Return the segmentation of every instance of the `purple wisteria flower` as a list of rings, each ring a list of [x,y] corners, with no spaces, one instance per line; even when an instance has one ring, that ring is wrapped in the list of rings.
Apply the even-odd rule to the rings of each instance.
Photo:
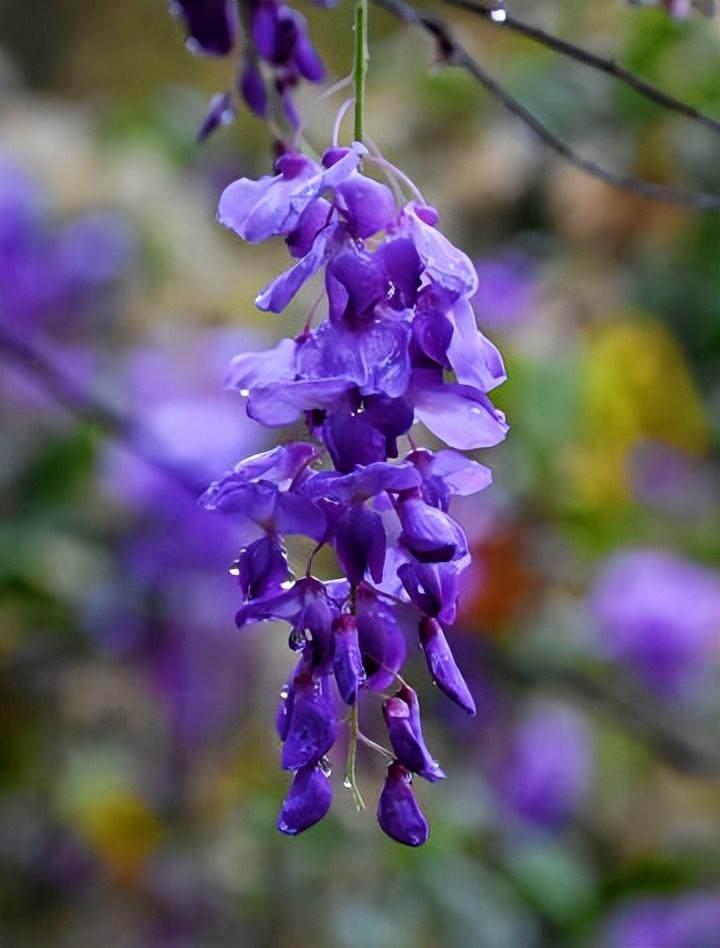
[[[478,330],[470,301],[477,288],[476,268],[438,229],[437,211],[416,201],[397,207],[390,189],[364,173],[365,147],[356,142],[350,147],[332,147],[319,162],[291,152],[278,159],[276,175],[235,181],[221,195],[218,220],[250,243],[282,237],[294,263],[257,294],[257,307],[281,313],[310,278],[323,274],[327,317],[267,351],[242,353],[232,361],[228,384],[246,399],[247,415],[269,428],[305,422],[311,444],[297,440],[242,461],[206,491],[204,505],[235,517],[242,547],[238,561],[242,599],[236,624],[283,619],[291,626],[289,645],[300,657],[284,689],[276,721],[282,745],[281,765],[296,774],[277,823],[280,830],[294,835],[321,819],[331,803],[325,758],[336,740],[339,719],[350,715],[350,743],[364,738],[356,723],[363,694],[392,691],[382,704],[392,759],[377,810],[379,825],[392,838],[413,847],[425,842],[429,829],[412,792],[413,775],[435,782],[446,776],[424,743],[417,694],[399,675],[407,648],[395,611],[398,603],[412,605],[419,614],[419,641],[435,684],[471,715],[475,704],[450,649],[443,624],[454,621],[461,574],[470,561],[467,537],[451,513],[452,497],[481,491],[491,483],[491,472],[459,451],[499,444],[508,427],[487,394],[506,378],[500,353]],[[325,583],[311,575],[312,556],[305,575],[294,576],[285,548],[285,536],[296,534],[333,549],[342,575]],[[412,430],[420,422],[449,447],[434,451],[417,445]],[[405,435],[410,448],[402,458],[400,440]]]
[[[243,23],[247,28],[242,37],[236,0],[171,0],[171,11],[183,20],[187,33],[187,45],[192,53],[223,57],[238,49],[239,65],[236,87],[239,94],[251,111],[262,117],[267,116],[270,86],[279,98],[285,117],[291,126],[298,127],[299,121],[292,98],[292,91],[302,79],[312,82],[320,82],[325,77],[325,69],[309,37],[305,18],[297,11],[280,0],[249,0],[244,5],[246,13]],[[217,126],[231,122],[234,114],[233,92],[228,91],[214,95],[197,135],[198,140],[204,140]],[[318,3],[324,7],[332,4]]]
[[[709,948],[720,943],[720,914],[716,892],[698,891],[671,897],[650,897],[638,898],[625,904],[614,913],[607,923],[601,945],[605,948],[684,948]]]
[[[592,735],[584,717],[564,705],[548,704],[533,709],[517,726],[493,774],[493,782],[500,802],[509,814],[525,823],[549,830],[557,829],[572,815],[588,788],[593,768],[593,744]]]
[[[702,679],[707,670],[717,659],[718,604],[720,591],[720,578],[714,572],[668,552],[652,549],[638,549],[617,553],[608,560],[601,572],[591,596],[590,607],[603,637],[602,648],[609,657],[627,664],[642,682],[660,696],[670,698],[686,696]]]

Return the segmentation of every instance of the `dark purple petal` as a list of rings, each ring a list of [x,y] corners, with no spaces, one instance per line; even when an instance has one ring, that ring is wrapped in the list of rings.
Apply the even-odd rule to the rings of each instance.
[[[383,712],[391,745],[396,758],[406,769],[416,773],[432,782],[443,779],[445,775],[435,760],[430,756],[419,728],[419,715],[413,721],[410,707],[403,698],[397,696],[384,701]]]
[[[238,26],[235,3],[231,0],[175,0],[171,5],[172,9],[180,14],[184,20],[189,34],[188,44],[193,52],[198,51],[211,55],[223,56],[229,53],[234,45]]]
[[[508,429],[503,413],[496,409],[482,393],[470,387],[457,384],[422,385],[413,389],[416,416],[434,433],[451,447],[463,450],[494,446],[504,440]]]
[[[365,417],[365,413],[335,412],[328,415],[323,426],[322,437],[337,471],[344,473],[350,472],[358,465],[366,465],[386,459],[387,438]]]
[[[439,689],[459,705],[471,715],[475,715],[476,711],[475,703],[454,659],[442,628],[436,619],[425,617],[420,622],[420,640],[432,679]]]
[[[247,58],[239,80],[239,90],[244,100],[252,112],[261,117],[265,117],[267,112],[267,93],[262,75],[258,67]]]
[[[398,576],[412,603],[426,615],[439,618],[443,621],[451,623],[455,620],[459,590],[459,578],[455,563],[428,564],[420,563],[404,563],[398,569]]]
[[[211,133],[222,124],[229,124],[234,120],[235,112],[232,97],[228,92],[224,93],[216,93],[211,99],[208,110],[196,134],[196,141],[201,142],[208,138]]]
[[[414,343],[423,355],[437,364],[449,369],[448,351],[453,335],[453,325],[446,316],[435,310],[419,311],[413,322],[412,330]]]
[[[334,629],[335,635],[334,672],[339,692],[346,704],[351,705],[355,704],[359,686],[365,679],[365,673],[358,643],[358,630],[355,617],[351,615],[342,615],[336,621]]]
[[[374,256],[358,249],[353,243],[330,259],[326,272],[326,286],[330,309],[330,317],[334,320],[346,319],[351,322],[370,313],[378,302],[386,298],[388,291],[388,283],[383,268],[379,265]]]
[[[300,289],[324,264],[329,254],[333,251],[336,240],[342,234],[337,225],[330,225],[319,232],[309,252],[292,267],[278,276],[259,293],[255,300],[256,305],[261,311],[282,312]],[[294,233],[302,218],[300,218],[287,233]]]
[[[374,318],[357,330],[325,322],[299,347],[297,357],[297,368],[300,376],[316,378],[344,377],[358,387],[362,395],[383,394],[393,398],[403,395],[408,387],[410,376],[410,364],[408,347],[410,327],[407,321],[398,319]]]
[[[377,260],[381,262],[394,289],[393,304],[396,308],[402,309],[414,307],[417,299],[423,265],[412,240],[406,237],[401,237],[384,241],[378,248],[375,254]]]
[[[324,497],[342,502],[357,502],[369,499],[384,491],[400,491],[417,487],[419,483],[419,476],[415,467],[406,461],[395,464],[378,462],[370,464],[351,473],[340,475],[330,471],[320,472],[308,480],[304,487],[305,493],[310,497]]]
[[[283,620],[293,625],[297,625],[306,610],[308,604],[314,599],[325,597],[323,585],[315,579],[300,579],[288,591],[276,596],[252,602],[241,607],[236,614],[236,623],[239,629],[253,622]]]
[[[373,596],[369,598],[361,591],[358,600],[357,622],[359,645],[367,677],[366,687],[377,692],[382,692],[394,684],[396,675],[404,662],[406,655],[406,645],[404,636],[397,622],[394,612]]]
[[[332,785],[320,765],[312,764],[298,770],[288,793],[283,803],[277,821],[277,829],[288,835],[295,835],[307,829],[324,818],[330,808],[332,801]]]
[[[401,501],[397,510],[403,530],[402,541],[421,562],[445,562],[463,556],[467,551],[467,540],[460,526],[447,514],[435,507],[429,506],[421,497],[410,497]]]
[[[337,726],[332,706],[323,695],[319,685],[312,681],[296,681],[294,699],[287,736],[283,745],[281,757],[281,767],[286,770],[296,770],[316,762],[328,752],[335,742]]]
[[[244,598],[248,600],[282,593],[282,585],[290,575],[286,552],[282,544],[276,536],[268,535],[256,541],[243,550],[238,560],[238,579]]]
[[[317,236],[322,229],[327,226],[330,221],[332,210],[330,203],[323,198],[319,198],[308,206],[301,216],[295,229],[286,236],[286,243],[292,256],[296,258],[304,257],[310,252]]]
[[[251,33],[253,42],[259,54],[265,59],[269,61],[273,60],[278,39],[279,25],[279,8],[275,0],[261,0],[254,5],[251,23]]]
[[[393,762],[389,766],[383,787],[378,801],[377,814],[378,823],[383,831],[394,840],[412,847],[423,845],[429,836],[429,826],[418,805],[411,786],[412,779],[410,773],[397,762]]]
[[[307,34],[307,25],[305,19],[295,11],[291,11],[297,25],[296,39],[293,54],[294,61],[301,75],[312,82],[319,82],[324,78],[325,72],[323,64]]]
[[[294,697],[294,687],[292,683],[292,677],[281,690],[280,695],[280,701],[276,713],[275,724],[278,735],[283,742],[288,732]]]
[[[358,585],[369,570],[374,580],[379,583],[382,578],[385,554],[386,537],[381,517],[362,503],[353,505],[339,523],[335,538],[335,547],[338,558],[345,574],[352,585]]]
[[[280,494],[277,498],[274,521],[275,530],[282,534],[295,534],[309,537],[320,543],[327,531],[327,520],[322,510],[315,504],[299,494],[288,492]]]
[[[352,176],[338,186],[337,191],[340,201],[340,206],[344,212],[355,234],[361,238],[367,238],[387,228],[397,215],[393,195],[388,187],[359,173]]]

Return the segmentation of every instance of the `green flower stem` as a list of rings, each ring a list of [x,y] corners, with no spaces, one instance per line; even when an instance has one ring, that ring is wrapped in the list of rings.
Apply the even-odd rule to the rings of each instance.
[[[348,755],[344,785],[351,790],[356,807],[358,811],[365,810],[366,806],[357,782],[356,775],[356,761],[358,738],[358,715],[357,702],[351,706],[349,718],[349,736]]]
[[[365,83],[369,59],[369,52],[367,38],[368,0],[355,0],[354,33],[355,44],[354,49],[353,80],[355,108],[354,113],[354,139],[359,142],[363,142],[364,129],[363,125],[365,96]]]

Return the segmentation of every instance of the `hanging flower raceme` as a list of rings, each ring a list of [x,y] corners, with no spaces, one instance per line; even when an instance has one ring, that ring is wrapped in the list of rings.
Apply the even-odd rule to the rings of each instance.
[[[300,124],[292,99],[292,91],[303,78],[311,82],[321,82],[325,75],[324,67],[309,37],[305,18],[297,11],[280,0],[241,0],[243,31],[242,36],[236,0],[172,0],[170,9],[183,20],[188,34],[187,45],[191,51],[200,54],[223,57],[239,48],[239,63],[236,90],[250,109],[259,116],[266,117],[268,113],[268,90],[271,86],[279,100],[286,119],[294,128]],[[227,91],[213,96],[197,136],[200,141],[205,138],[218,126],[232,121],[234,114],[234,93]],[[331,6],[326,2],[318,2],[322,6]]]
[[[300,657],[283,693],[277,719],[282,767],[296,774],[278,820],[278,829],[294,835],[323,818],[332,801],[326,757],[337,737],[339,720],[350,716],[351,741],[367,739],[357,729],[357,707],[361,693],[394,691],[381,705],[388,733],[390,765],[377,810],[380,827],[394,839],[412,846],[424,844],[429,830],[412,791],[413,774],[433,782],[446,776],[424,743],[417,693],[399,677],[407,646],[396,614],[397,602],[411,604],[418,612],[418,639],[437,687],[470,714],[476,713],[472,696],[455,662],[442,626],[455,617],[460,575],[470,561],[465,532],[449,513],[452,496],[472,494],[490,485],[490,471],[458,451],[495,445],[505,437],[508,425],[487,394],[506,378],[499,352],[477,329],[470,299],[478,288],[475,267],[438,231],[436,210],[416,200],[398,208],[389,188],[362,173],[367,150],[357,142],[349,148],[330,148],[319,163],[294,152],[279,158],[276,175],[233,182],[220,197],[219,221],[249,242],[283,237],[295,262],[260,292],[255,302],[263,311],[282,312],[310,277],[323,273],[327,318],[267,351],[241,354],[232,363],[228,383],[246,398],[247,415],[272,428],[305,421],[310,443],[293,442],[244,461],[206,492],[204,504],[238,518],[244,546],[235,567],[243,600],[236,624],[282,619],[291,625],[289,645]],[[294,577],[283,544],[287,534],[299,534],[334,550],[343,576],[324,583],[310,574]],[[417,447],[410,430],[420,421],[449,447],[438,451]],[[411,449],[401,458],[401,436],[406,436]]]

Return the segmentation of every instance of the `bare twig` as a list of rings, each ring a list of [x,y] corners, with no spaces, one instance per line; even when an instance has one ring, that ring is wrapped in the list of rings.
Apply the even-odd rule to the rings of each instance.
[[[670,186],[649,181],[624,173],[610,170],[576,152],[545,125],[486,71],[478,63],[453,35],[447,23],[440,19],[420,13],[404,0],[373,0],[376,4],[403,22],[421,27],[436,40],[442,60],[465,70],[508,110],[520,118],[538,137],[541,141],[570,164],[591,176],[609,185],[645,198],[706,210],[720,210],[720,195],[701,192],[686,192]]]
[[[611,76],[635,90],[639,94],[658,105],[696,121],[715,133],[720,135],[720,122],[690,105],[675,98],[613,60],[605,58],[516,18],[503,9],[504,18],[500,20],[493,17],[495,7],[473,0],[443,0],[447,4],[467,10],[485,19],[499,28],[503,28],[521,34],[533,41]]]
[[[185,471],[167,463],[152,447],[144,444],[144,438],[133,422],[120,414],[80,386],[75,381],[55,360],[30,342],[0,327],[0,354],[9,359],[31,376],[56,403],[67,410],[80,422],[95,429],[119,442],[131,453],[168,478],[193,498],[198,498],[201,489],[200,485],[195,484]]]

